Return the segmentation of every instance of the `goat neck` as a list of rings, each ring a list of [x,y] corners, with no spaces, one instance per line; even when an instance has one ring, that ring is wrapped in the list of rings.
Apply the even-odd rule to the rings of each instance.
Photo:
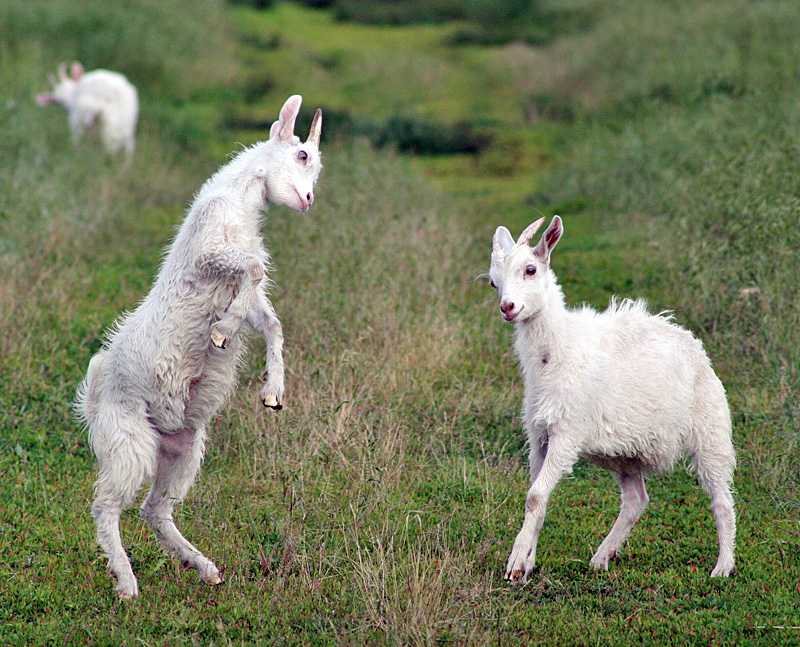
[[[568,338],[571,334],[572,325],[560,286],[553,282],[544,293],[546,300],[544,306],[534,315],[514,324],[514,344],[515,352],[525,373],[537,373],[554,362],[561,363],[563,354],[570,346]]]

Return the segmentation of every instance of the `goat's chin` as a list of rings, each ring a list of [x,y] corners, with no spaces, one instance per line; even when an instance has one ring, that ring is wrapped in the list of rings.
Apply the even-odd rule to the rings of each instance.
[[[296,194],[291,194],[276,196],[268,201],[272,206],[284,206],[299,212],[307,212],[311,205],[311,202],[305,202]]]
[[[516,325],[532,321],[536,319],[540,311],[532,311],[528,308],[524,306],[512,316],[510,318],[504,315],[502,316],[506,322]]]
[[[524,305],[521,309],[509,315],[505,314],[502,315],[505,321],[513,324],[518,323],[527,319],[527,315],[526,310]]]
[[[298,206],[297,201],[286,200],[282,199],[271,199],[268,201],[268,205],[274,207],[286,207],[292,210],[296,211],[300,211],[299,204]]]
[[[298,200],[293,201],[288,201],[284,203],[284,205],[295,211],[303,213],[307,211],[311,206],[308,204],[304,204]]]

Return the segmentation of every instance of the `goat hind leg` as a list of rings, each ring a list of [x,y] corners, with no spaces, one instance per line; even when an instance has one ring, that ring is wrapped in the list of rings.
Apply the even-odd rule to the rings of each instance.
[[[709,496],[717,531],[719,546],[718,559],[710,577],[730,576],[735,570],[735,560],[734,556],[736,527],[735,509],[731,489],[735,464],[735,457],[728,427],[724,427],[711,433],[707,433],[702,436],[706,441],[695,455],[693,463],[701,486]]]
[[[734,556],[736,525],[734,503],[728,484],[722,481],[713,482],[705,488],[711,496],[711,506],[717,529],[719,548],[719,553],[717,562],[711,573],[711,577],[722,577],[731,575],[735,569],[735,561]]]
[[[145,421],[123,420],[119,426],[113,430],[113,434],[103,435],[101,430],[93,429],[95,440],[93,444],[98,455],[100,466],[95,488],[95,497],[92,507],[92,515],[95,521],[97,542],[108,558],[109,568],[117,579],[116,591],[121,599],[130,599],[138,596],[138,584],[122,542],[120,531],[121,512],[132,504],[142,484],[153,473],[156,449],[152,440],[154,432]]]
[[[641,471],[634,474],[619,474],[612,472],[621,490],[621,508],[618,516],[611,530],[599,547],[590,561],[591,566],[597,570],[608,570],[609,560],[613,558],[648,504],[649,500]]]
[[[116,487],[101,484],[101,480],[105,480],[101,474],[96,487],[97,495],[92,507],[92,515],[95,520],[97,541],[108,559],[109,568],[117,580],[116,590],[121,600],[130,599],[138,596],[138,584],[122,542],[120,530],[120,520],[122,511],[131,505],[136,495],[120,492]]]
[[[196,570],[203,581],[209,584],[221,584],[222,579],[219,571],[213,562],[206,557],[183,536],[175,524],[173,514],[175,504],[183,500],[191,487],[199,470],[204,451],[204,430],[184,429],[171,434],[162,433],[160,437],[161,442],[158,450],[156,471],[152,487],[142,506],[141,515],[153,530],[162,546],[170,553],[174,555],[185,565]]]

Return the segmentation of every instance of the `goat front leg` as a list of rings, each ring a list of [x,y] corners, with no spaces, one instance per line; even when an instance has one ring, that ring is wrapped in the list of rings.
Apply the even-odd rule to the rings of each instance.
[[[265,274],[264,264],[257,256],[247,253],[232,245],[225,245],[201,256],[198,262],[200,270],[213,276],[235,276],[239,278],[239,286],[236,296],[226,309],[223,317],[212,325],[211,340],[214,345],[220,348],[225,348],[240,329],[246,317],[257,288]]]
[[[246,318],[248,324],[265,339],[267,345],[266,366],[264,374],[265,384],[260,395],[263,405],[278,410],[282,408],[284,389],[284,366],[282,354],[283,340],[282,327],[272,305],[262,290],[257,289]]]
[[[543,524],[550,495],[563,476],[569,473],[577,459],[574,449],[557,434],[551,432],[541,465],[527,494],[523,525],[515,540],[505,573],[505,580],[510,583],[524,586],[535,565],[536,551],[538,540]],[[535,449],[540,460],[539,449]]]

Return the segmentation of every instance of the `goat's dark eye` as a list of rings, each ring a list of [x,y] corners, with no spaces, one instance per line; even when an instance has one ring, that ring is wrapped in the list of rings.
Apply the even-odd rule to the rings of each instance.
[[[297,153],[299,160],[306,162],[308,158],[306,151],[302,150]]]
[[[494,289],[496,289],[497,288],[496,283],[492,280],[490,280],[490,286]]]
[[[528,275],[534,275],[536,272],[536,267],[533,265],[527,265],[525,269],[525,274]]]

